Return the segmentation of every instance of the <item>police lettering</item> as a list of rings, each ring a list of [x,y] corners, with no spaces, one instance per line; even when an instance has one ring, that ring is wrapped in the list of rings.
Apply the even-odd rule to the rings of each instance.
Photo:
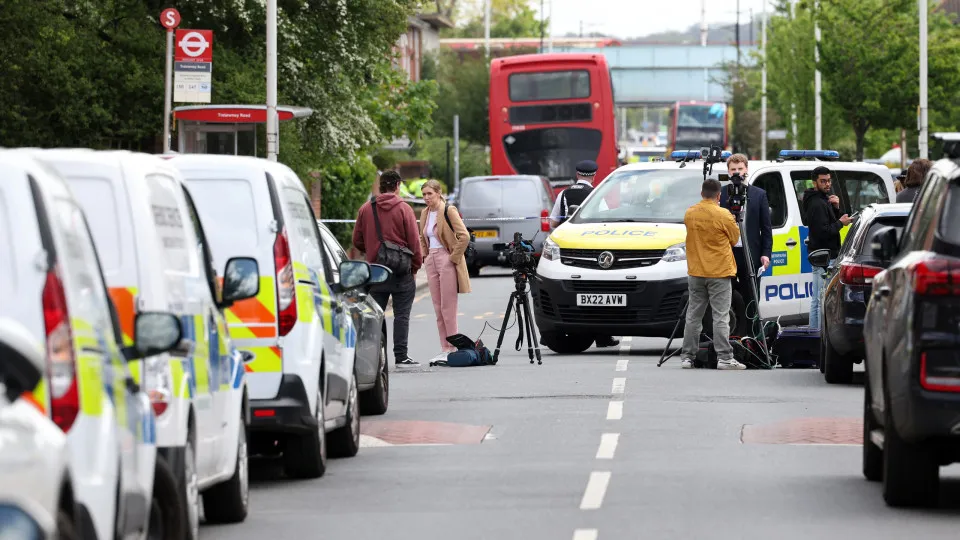
[[[812,296],[812,282],[806,282],[802,284],[796,283],[773,284],[765,286],[765,299],[768,301],[772,299],[787,300],[808,298]]]
[[[586,231],[581,232],[581,236],[586,236],[590,235],[599,236],[643,236],[648,237],[657,235],[656,231],[628,230],[621,231],[617,230],[612,230],[600,229],[602,230]]]
[[[178,207],[168,207],[156,205],[152,205],[152,209],[154,217],[155,223],[158,227],[171,227],[182,228],[182,222]]]

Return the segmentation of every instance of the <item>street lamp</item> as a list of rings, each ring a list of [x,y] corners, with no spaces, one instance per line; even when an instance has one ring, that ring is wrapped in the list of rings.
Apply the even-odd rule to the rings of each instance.
[[[919,157],[922,159],[928,159],[928,98],[927,94],[928,90],[927,86],[928,54],[927,47],[928,43],[927,12],[928,9],[927,0],[919,0],[920,37],[919,48],[920,63],[919,110]]]

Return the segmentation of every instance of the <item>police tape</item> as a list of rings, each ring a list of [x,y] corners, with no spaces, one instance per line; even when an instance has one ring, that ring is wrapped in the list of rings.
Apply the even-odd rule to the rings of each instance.
[[[535,216],[533,217],[515,217],[487,218],[461,218],[466,222],[476,222],[480,221],[499,222],[552,219],[557,220],[566,219],[566,216],[561,216],[557,217],[551,216]],[[317,223],[355,223],[357,219],[318,219]],[[421,220],[417,219],[418,223]]]

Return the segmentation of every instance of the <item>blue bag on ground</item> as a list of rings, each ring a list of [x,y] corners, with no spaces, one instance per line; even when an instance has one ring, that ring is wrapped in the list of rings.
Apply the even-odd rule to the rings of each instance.
[[[495,365],[492,355],[488,348],[484,346],[482,340],[473,341],[462,333],[447,337],[447,341],[459,350],[452,352],[447,355],[447,359],[430,363],[431,366],[466,367],[488,365]]]

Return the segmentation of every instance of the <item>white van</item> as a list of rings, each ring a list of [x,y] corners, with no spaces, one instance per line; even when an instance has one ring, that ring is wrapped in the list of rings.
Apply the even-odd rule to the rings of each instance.
[[[314,214],[301,180],[286,165],[251,157],[207,155],[184,155],[170,158],[170,163],[181,171],[205,223],[217,264],[240,253],[255,251],[261,273],[258,297],[239,303],[227,310],[228,325],[237,345],[249,354],[248,371],[252,416],[251,452],[266,454],[282,452],[286,474],[293,477],[319,477],[325,472],[328,437],[331,455],[352,456],[359,450],[360,420],[355,362],[356,331],[340,294],[387,278],[364,261],[344,261],[340,268],[340,283],[335,283],[328,271]]]
[[[112,308],[85,215],[65,181],[25,150],[0,150],[0,304],[0,316],[19,322],[42,347],[48,369],[39,385],[26,397],[44,411],[65,434],[73,485],[69,496],[76,501],[73,523],[80,537],[107,540],[147,531],[151,504],[167,505],[170,499],[153,501],[156,453],[154,416],[147,397],[132,377],[125,354],[149,341],[150,322],[171,325],[166,346],[156,346],[160,351],[171,348],[180,334],[180,324],[171,314],[149,314],[136,322],[148,324],[130,350],[120,348],[118,323]]]
[[[200,221],[185,192],[179,172],[159,157],[122,151],[50,150],[37,152],[39,158],[56,168],[69,183],[89,219],[111,294],[118,309],[124,339],[128,341],[136,312],[165,310],[180,315],[186,338],[173,352],[148,358],[142,364],[142,378],[157,417],[157,438],[160,452],[178,480],[187,538],[198,537],[200,492],[207,522],[243,522],[248,512],[248,480],[246,438],[248,415],[246,380],[240,355],[232,347],[221,310],[233,301],[256,295],[256,289],[244,291],[237,287],[244,279],[236,271],[257,276],[255,260],[239,259],[226,264],[224,288],[222,294]]]

